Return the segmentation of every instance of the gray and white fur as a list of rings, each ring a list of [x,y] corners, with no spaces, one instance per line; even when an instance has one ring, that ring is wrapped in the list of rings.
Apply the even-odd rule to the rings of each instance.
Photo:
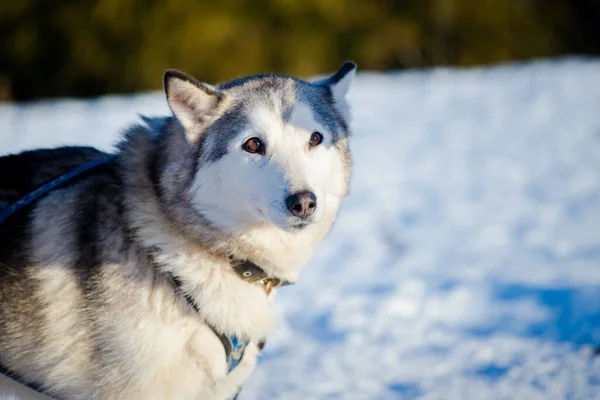
[[[349,135],[349,109],[346,98],[356,67],[347,62],[331,77],[312,83],[281,75],[252,76],[213,86],[171,69],[165,75],[165,92],[173,117],[149,118],[127,130],[116,152],[116,161],[96,168],[62,185],[0,224],[0,366],[24,382],[60,399],[224,399],[234,394],[256,365],[257,346],[274,328],[271,300],[260,285],[244,282],[232,271],[231,259],[252,261],[272,277],[293,282],[335,220],[341,198],[347,194],[350,174]],[[0,158],[0,202],[11,203],[35,188],[87,161],[109,156],[92,148],[72,147],[27,152]],[[224,347],[212,328],[221,333],[251,340],[239,365],[228,375]],[[182,284],[175,288],[173,275]],[[193,301],[196,311],[183,294]]]

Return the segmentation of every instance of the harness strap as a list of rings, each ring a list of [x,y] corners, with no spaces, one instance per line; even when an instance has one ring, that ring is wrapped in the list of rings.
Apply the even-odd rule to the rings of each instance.
[[[217,331],[212,325],[207,323],[213,332],[221,342],[224,348],[229,374],[240,362],[248,342],[247,340],[241,340],[235,336],[230,337]],[[181,289],[182,285],[181,281],[171,273],[167,273],[174,284],[178,293],[180,293],[185,299],[189,306],[193,308],[196,313],[199,313],[199,309],[192,297]]]
[[[269,277],[264,270],[257,265],[249,261],[232,261],[232,267],[234,271],[240,279],[248,283],[253,284],[260,282],[263,286],[265,293],[268,295],[273,288],[284,285],[289,285],[290,283],[277,278]],[[244,354],[245,349],[249,343],[247,339],[242,339],[234,335],[228,336],[217,331],[212,325],[208,324],[215,334],[219,339],[224,347],[229,373],[239,364]],[[192,297],[182,289],[182,281],[177,277],[169,272],[168,275],[174,284],[177,290],[185,299],[189,306],[193,308],[198,313],[200,310]],[[264,345],[264,341],[258,344],[261,350]]]
[[[30,204],[45,194],[67,181],[89,170],[101,165],[110,163],[115,160],[115,156],[93,160],[81,165],[70,171],[47,183],[27,194],[15,202],[7,206],[0,208],[0,224],[22,208]]]

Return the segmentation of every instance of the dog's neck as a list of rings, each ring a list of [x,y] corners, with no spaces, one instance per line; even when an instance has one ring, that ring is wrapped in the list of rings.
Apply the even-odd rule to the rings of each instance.
[[[235,272],[239,279],[249,284],[258,285],[262,287],[266,295],[270,294],[272,290],[280,286],[286,286],[293,283],[274,277],[269,276],[261,267],[248,260],[236,260],[230,258],[230,263],[233,270]],[[194,309],[198,311],[199,306],[192,296],[182,290],[182,283],[178,276],[168,271],[167,274],[173,281],[175,285]],[[154,264],[156,264],[156,254],[160,254],[160,251],[155,248],[150,250],[150,256]]]
[[[239,279],[250,284],[260,285],[267,296],[270,294],[273,289],[283,285],[289,285],[290,282],[280,280],[276,278],[269,277],[260,267],[248,261],[233,264],[233,268]],[[189,306],[197,312],[200,312],[200,306],[194,297],[183,290],[183,285],[180,278],[170,273],[167,273],[177,290],[186,300]]]
[[[191,312],[195,313],[216,331],[226,335],[232,335],[255,341],[263,340],[275,326],[269,298],[265,293],[263,284],[259,282],[251,282],[241,279],[228,258],[213,254],[201,247],[178,240],[165,238],[161,251],[153,256],[153,266],[162,277],[176,277],[178,281],[177,291],[172,294],[180,298],[183,293],[196,307]]]

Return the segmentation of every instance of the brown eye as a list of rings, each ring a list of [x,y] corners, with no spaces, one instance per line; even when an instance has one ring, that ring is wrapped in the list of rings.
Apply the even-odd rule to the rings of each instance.
[[[314,147],[320,144],[323,140],[323,135],[319,132],[315,132],[313,133],[312,134],[309,143],[310,147]]]
[[[244,143],[243,148],[246,151],[250,153],[255,153],[264,154],[264,146],[261,140],[255,137],[249,139]]]

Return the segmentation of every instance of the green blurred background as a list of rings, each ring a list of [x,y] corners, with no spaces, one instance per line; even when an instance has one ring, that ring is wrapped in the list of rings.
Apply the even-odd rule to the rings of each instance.
[[[5,0],[0,3],[0,101],[19,101],[58,96],[86,96],[160,89],[165,68],[179,68],[209,83],[261,72],[272,72],[309,76],[333,70],[345,59],[354,59],[362,70],[383,70],[427,67],[441,65],[468,66],[571,54],[600,55],[600,0],[399,0],[395,1],[323,0],[266,0],[256,1],[234,0],[211,1],[189,0]]]

